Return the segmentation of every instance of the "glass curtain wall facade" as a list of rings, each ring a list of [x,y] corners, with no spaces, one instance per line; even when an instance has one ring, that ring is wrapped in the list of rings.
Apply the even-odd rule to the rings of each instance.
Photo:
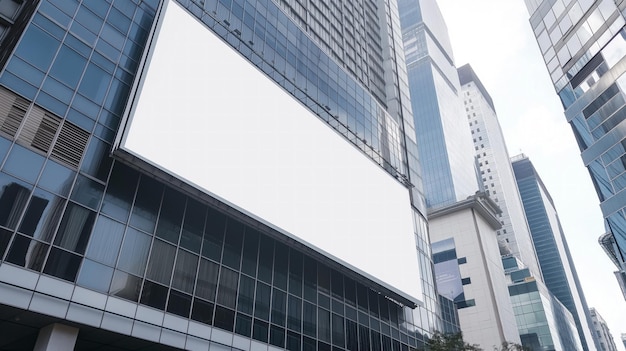
[[[449,205],[473,195],[479,188],[476,173],[472,143],[459,95],[460,87],[446,26],[438,6],[434,0],[400,0],[399,4],[414,121],[423,173],[424,190],[428,207],[433,208]]]
[[[592,333],[591,322],[585,297],[581,288],[574,264],[551,197],[529,159],[523,155],[519,155],[512,158],[512,165],[522,200],[524,209],[545,283],[549,291],[567,308],[574,318],[580,340],[584,350],[596,350],[596,340]]]
[[[364,30],[370,39],[366,48],[344,30],[328,36],[319,32],[322,19],[331,19],[329,10],[336,2],[318,1],[305,8],[293,1],[278,4],[270,0],[178,1],[188,12],[268,76],[381,167],[411,189],[414,229],[421,276],[423,290],[422,303],[414,309],[388,297],[382,287],[305,247],[296,245],[271,229],[216,200],[185,191],[177,178],[164,182],[109,156],[134,80],[164,1],[76,1],[46,0],[27,3],[34,9],[16,37],[14,48],[3,43],[2,50],[11,52],[0,74],[0,272],[3,285],[32,298],[43,277],[55,277],[46,281],[64,288],[50,290],[50,300],[69,311],[59,318],[87,324],[71,310],[88,310],[95,319],[89,322],[97,327],[183,348],[208,338],[205,332],[212,329],[212,343],[247,349],[256,343],[294,350],[413,350],[422,347],[428,335],[440,326],[438,298],[435,292],[414,133],[405,74],[397,7],[394,1],[363,1],[347,3],[340,9],[344,22],[332,22],[339,27],[355,16],[354,32]],[[115,301],[117,307],[101,306],[90,299],[77,303],[76,293],[65,295],[60,292],[79,290],[97,300]],[[359,55],[333,51],[337,40],[351,44]],[[137,336],[131,326],[140,322],[147,332]],[[53,310],[43,309],[36,312],[48,314]]]
[[[623,130],[626,117],[626,102],[624,90],[626,68],[624,58],[626,54],[625,8],[623,3],[611,0],[598,1],[580,0],[527,1],[531,24],[550,75],[565,111],[565,115],[572,128],[582,154],[583,161],[589,172],[599,198],[602,212],[606,220],[607,231],[614,235],[618,250],[619,268],[623,273],[626,248],[626,165],[626,134]]]

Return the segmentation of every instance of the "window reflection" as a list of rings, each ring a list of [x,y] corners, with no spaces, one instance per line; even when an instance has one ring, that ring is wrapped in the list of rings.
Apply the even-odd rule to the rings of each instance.
[[[70,203],[65,212],[54,242],[57,245],[69,250],[79,253],[84,253],[95,219],[95,213],[74,203]]]
[[[39,271],[43,268],[45,257],[48,251],[49,245],[44,244],[35,240],[31,240],[28,238],[21,235],[16,235],[7,255],[6,260],[17,265],[28,268],[32,270]]]
[[[32,187],[23,182],[3,173],[0,173],[0,225],[11,229],[15,229],[21,215],[26,206]]]
[[[46,242],[50,242],[62,215],[66,200],[54,195],[40,189],[36,189],[33,194],[19,229],[20,232]]]

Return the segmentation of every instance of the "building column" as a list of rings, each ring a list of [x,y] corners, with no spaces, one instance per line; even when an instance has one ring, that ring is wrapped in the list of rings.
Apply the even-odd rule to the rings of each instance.
[[[40,331],[33,351],[71,350],[73,350],[76,342],[79,330],[78,328],[56,323],[44,327]]]

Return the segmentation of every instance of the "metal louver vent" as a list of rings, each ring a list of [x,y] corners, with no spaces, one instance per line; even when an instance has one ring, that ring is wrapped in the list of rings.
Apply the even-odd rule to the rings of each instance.
[[[64,121],[57,139],[52,151],[51,156],[76,168],[77,168],[84,152],[86,148],[90,133],[67,121]]]
[[[60,125],[61,119],[58,117],[50,115],[43,110],[35,106],[34,106],[26,117],[23,126],[17,139],[21,143],[47,153],[49,152],[52,143]]]
[[[7,90],[1,88],[0,93],[0,131],[8,134],[11,136],[15,136],[24,117],[29,106],[29,102],[23,98],[19,97]]]

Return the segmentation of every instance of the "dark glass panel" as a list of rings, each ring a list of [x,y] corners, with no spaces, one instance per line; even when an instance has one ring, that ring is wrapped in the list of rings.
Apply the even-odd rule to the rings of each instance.
[[[4,171],[11,174],[32,184],[34,183],[38,177],[44,162],[45,158],[36,153],[25,148],[19,145],[15,144],[9,154],[3,168]]]
[[[180,246],[197,253],[200,251],[207,209],[205,206],[194,200],[189,199],[187,204],[180,243]]]
[[[274,249],[274,244],[272,240],[265,236],[261,236],[259,254],[258,279],[271,284],[272,278],[273,255]]]
[[[270,344],[278,347],[283,348],[285,347],[285,329],[281,327],[273,325],[271,325],[270,330],[270,337],[269,342]]]
[[[198,256],[195,255],[184,250],[178,249],[178,253],[176,258],[176,262],[172,282],[172,287],[192,294],[198,265]]]
[[[374,316],[374,317],[378,317],[379,316],[378,295],[375,291],[371,290],[368,290],[369,296],[369,306],[370,314]]]
[[[388,300],[381,294],[377,295],[379,296],[378,301],[379,299],[380,317],[383,322],[389,323],[389,307]]]
[[[324,343],[320,341],[318,341],[318,351],[331,351],[331,346],[328,344]],[[365,349],[363,349],[363,351],[368,351]]]
[[[242,265],[242,272],[256,278],[257,262],[258,253],[259,237],[259,233],[255,230],[247,227],[245,231]]]
[[[330,292],[330,274],[331,276],[330,270],[328,267],[321,264],[318,264],[318,286],[319,290],[328,293]]]
[[[74,283],[82,258],[81,257],[53,247],[48,258],[43,272]]]
[[[351,320],[346,320],[346,348],[350,351],[357,351],[359,350],[358,345],[358,331],[357,333],[358,328],[356,322],[350,321]]]
[[[288,295],[288,300],[287,327],[292,330],[299,332],[301,331],[302,307],[302,301],[301,299],[291,295]]]
[[[172,274],[176,252],[176,248],[172,245],[160,240],[154,240],[148,264],[146,278],[154,280],[167,286],[169,286]]]
[[[236,304],[237,296],[238,273],[232,270],[222,267],[220,274],[218,291],[217,298],[217,303],[233,309],[234,309]]]
[[[136,302],[138,301],[142,283],[142,279],[133,275],[120,271],[116,270],[113,277],[109,292],[112,295],[116,296]]]
[[[34,192],[32,196],[19,228],[19,232],[46,242],[50,242],[58,225],[62,215],[66,200],[47,192],[37,188]]]
[[[272,297],[272,301],[271,322],[281,326],[285,326],[286,320],[286,313],[287,297],[286,293],[285,293],[275,288],[274,287]]]
[[[215,308],[214,326],[229,331],[233,332],[234,325],[235,311],[216,305]]]
[[[129,215],[130,209],[136,189],[138,177],[138,173],[127,166],[119,163],[116,163],[111,173],[101,211],[104,213],[125,223],[127,220]]]
[[[293,294],[299,297],[303,296],[302,295],[302,279],[303,275],[302,270],[303,261],[302,254],[299,252],[294,250],[290,250],[289,273],[289,293]]]
[[[345,343],[344,326],[344,318],[338,315],[333,313],[332,316],[332,344],[336,346],[343,347]]]
[[[277,242],[275,243],[274,260],[274,270],[273,285],[284,290],[287,290],[287,283],[288,261],[288,255],[289,251],[288,247],[283,244]]]
[[[189,318],[190,309],[191,305],[191,295],[180,292],[174,290],[170,290],[170,294],[168,302],[167,311],[168,312],[178,315],[185,318]]]
[[[317,322],[318,330],[318,338],[324,341],[329,342],[331,341],[331,331],[330,312],[321,308],[318,308],[318,324]]]
[[[76,284],[93,290],[108,293],[113,273],[113,268],[85,259],[80,270]]]
[[[317,263],[312,259],[306,256],[304,258],[304,299],[309,301],[313,303],[317,303]]]
[[[306,337],[303,337],[303,351],[317,351],[316,345],[316,341],[314,339]]]
[[[95,213],[83,207],[73,203],[69,203],[66,209],[58,231],[54,241],[54,244],[78,253],[84,253],[96,216]]]
[[[287,342],[286,349],[290,351],[301,351],[301,338],[300,334],[289,331],[287,333]]]
[[[331,274],[331,278],[332,296],[339,299],[343,299],[343,275],[340,273],[332,269]]]
[[[6,261],[37,271],[41,271],[49,246],[40,242],[30,239],[20,235],[16,235],[7,254]],[[10,234],[6,236],[10,239]],[[6,234],[8,232],[3,230]]]
[[[331,308],[330,299],[329,297],[321,293],[319,293],[318,296],[319,306],[329,309]]]
[[[150,236],[132,228],[127,228],[118,262],[118,268],[125,271],[136,275],[143,276],[145,272],[146,262],[147,262],[150,246],[152,240]]]
[[[0,228],[0,260],[2,260],[4,256],[4,254],[7,248],[12,235],[12,232],[8,230]]]
[[[241,335],[248,337],[252,336],[251,335],[252,322],[252,318],[248,316],[238,313],[237,312],[236,318],[235,329],[235,333]]]
[[[255,300],[255,309],[254,316],[258,318],[265,320],[269,320],[270,297],[271,293],[271,289],[269,285],[264,284],[260,282],[257,282],[257,286]]]
[[[102,103],[111,80],[112,76],[93,63],[90,63],[87,68],[81,81],[78,92],[96,103]]]
[[[382,350],[385,351],[392,351],[392,345],[391,338],[388,336],[383,335],[382,338]]]
[[[194,300],[191,319],[205,324],[212,325],[213,317],[214,306],[212,303],[199,299],[195,298]]]
[[[130,225],[145,231],[149,233],[153,233],[155,228],[163,190],[163,185],[155,180],[146,176],[142,176],[139,185],[135,202],[130,219]]]
[[[166,188],[164,195],[161,209],[156,231],[157,236],[170,242],[178,245],[181,228],[183,213],[185,206],[186,199],[184,195],[170,188]]]
[[[368,290],[364,285],[357,283],[357,301],[359,310],[367,311],[368,310],[368,306],[367,293]]]
[[[237,311],[252,315],[253,311],[254,295],[255,280],[243,275],[241,275],[240,278],[239,290],[237,307]]]
[[[371,331],[370,334],[371,338],[370,349],[372,351],[381,351],[381,344],[380,337],[381,337],[380,333],[379,333],[375,331]]]
[[[11,229],[15,229],[22,213],[26,207],[32,188],[33,187],[23,182],[4,173],[0,173],[0,225],[4,226]]]
[[[81,165],[81,171],[98,179],[104,181],[107,179],[112,162],[112,159],[109,155],[110,145],[99,139],[92,137],[88,148]]]
[[[357,319],[357,310],[347,305],[345,307],[345,314],[346,318],[356,321]]]
[[[268,340],[268,323],[255,318],[254,320],[253,331],[253,339],[263,342],[267,342]]]
[[[370,345],[369,329],[365,326],[359,324],[358,326],[359,330],[359,343],[360,347],[359,350],[371,350]]]
[[[118,256],[125,228],[124,225],[105,216],[99,216],[89,242],[86,253],[86,257],[90,258],[96,261],[110,266],[114,266]]]
[[[243,242],[243,235],[244,225],[236,220],[229,219],[226,231],[224,245],[224,253],[222,259],[223,264],[234,269],[239,270],[240,268],[241,254]]]
[[[209,208],[203,240],[202,255],[220,263],[226,223],[226,218],[223,214]]]
[[[51,160],[48,160],[38,184],[39,187],[49,190],[57,194],[64,196],[68,195],[74,179],[76,172]]]
[[[77,178],[75,186],[70,197],[73,200],[81,204],[94,210],[98,210],[101,201],[103,196],[104,190],[104,185],[94,181],[80,174]]]
[[[205,259],[201,259],[198,273],[196,289],[195,294],[202,298],[214,302],[217,288],[217,282],[219,269],[219,265]]]
[[[335,299],[331,299],[331,307],[332,312],[334,312],[342,316],[344,315],[344,306],[343,302],[339,301]]]
[[[356,288],[354,280],[350,279],[351,278],[344,277],[344,286],[345,300],[348,304],[352,306],[356,306]]]
[[[168,288],[165,286],[145,280],[140,303],[162,310],[164,310],[168,292]]]
[[[303,332],[304,334],[315,338],[317,329],[317,307],[313,304],[311,304],[305,301],[303,307]]]

